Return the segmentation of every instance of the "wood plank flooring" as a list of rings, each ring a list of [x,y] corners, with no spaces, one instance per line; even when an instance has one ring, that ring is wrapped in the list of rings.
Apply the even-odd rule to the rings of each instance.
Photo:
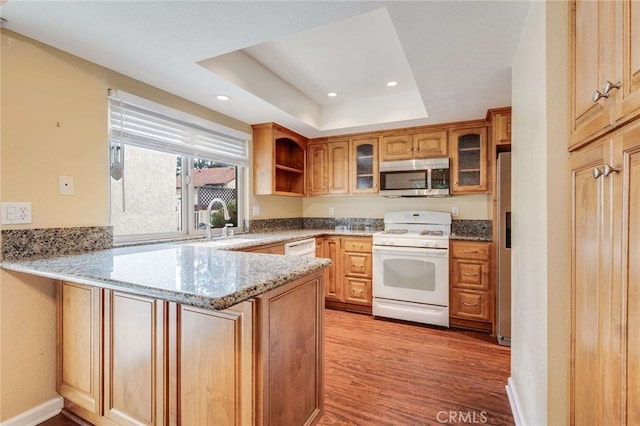
[[[510,348],[500,346],[487,334],[467,331],[451,330],[381,319],[375,319],[370,316],[327,309],[325,315],[325,413],[318,425],[404,426],[450,424],[514,425],[505,391],[510,367]],[[72,426],[73,422],[61,415],[40,424],[46,426]]]
[[[510,348],[497,345],[494,339],[486,334],[466,331],[450,330],[374,318],[370,316],[331,310],[325,310],[325,413],[319,425],[394,425],[469,424],[510,425],[514,424],[505,390],[510,368]]]

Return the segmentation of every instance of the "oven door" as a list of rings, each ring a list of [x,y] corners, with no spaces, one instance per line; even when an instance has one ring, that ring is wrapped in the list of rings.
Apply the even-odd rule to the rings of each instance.
[[[373,246],[373,297],[418,303],[438,305],[447,307],[449,302],[449,286],[448,282],[449,260],[448,249],[435,249],[403,247]]]

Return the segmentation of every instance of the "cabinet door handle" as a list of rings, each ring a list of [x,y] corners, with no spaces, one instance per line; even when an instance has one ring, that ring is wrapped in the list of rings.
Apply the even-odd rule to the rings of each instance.
[[[607,93],[603,93],[598,90],[595,90],[592,95],[592,100],[595,104],[596,103],[602,98],[608,98],[609,96],[609,94]]]
[[[477,304],[473,304],[465,302],[463,302],[463,305],[468,306],[477,306]]]
[[[612,89],[620,89],[622,85],[620,81],[616,83],[612,83],[612,82],[608,80],[607,79],[603,85],[603,89],[602,90],[603,94],[609,95]]]
[[[598,90],[594,91],[592,95],[592,99],[594,103],[603,98],[609,98],[610,94],[613,89],[620,89],[622,85],[621,82],[613,83],[607,79],[603,84],[602,93]]]
[[[598,179],[602,174],[603,172],[598,167],[594,167],[592,174],[594,179]]]
[[[608,164],[605,164],[603,167],[603,172],[602,172],[605,177],[609,176],[612,173],[619,173],[621,169],[613,167]]]

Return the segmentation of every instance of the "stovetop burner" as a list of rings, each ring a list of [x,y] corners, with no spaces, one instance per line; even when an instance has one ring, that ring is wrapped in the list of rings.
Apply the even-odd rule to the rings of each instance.
[[[422,230],[419,235],[424,236],[442,236],[444,235],[442,230]]]
[[[389,234],[398,235],[409,233],[407,229],[387,229],[389,230],[385,230],[381,233],[385,234]]]

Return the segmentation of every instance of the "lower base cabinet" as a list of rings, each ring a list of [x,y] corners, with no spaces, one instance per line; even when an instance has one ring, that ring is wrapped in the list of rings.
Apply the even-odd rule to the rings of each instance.
[[[323,314],[324,296],[322,272],[317,272],[223,311],[207,310],[117,291],[67,282],[57,283],[57,390],[64,397],[67,410],[96,425],[311,425],[319,420],[323,412]]]
[[[495,323],[494,318],[494,287],[491,277],[492,262],[491,249],[491,243],[474,241],[460,241],[450,240],[450,268],[449,272],[450,288],[450,325],[454,327],[460,327],[488,331],[494,334]]]
[[[323,242],[322,257],[331,259],[334,263],[326,269],[325,302],[327,307],[365,313],[372,313],[372,238],[355,236],[345,237],[332,236],[324,238]]]

